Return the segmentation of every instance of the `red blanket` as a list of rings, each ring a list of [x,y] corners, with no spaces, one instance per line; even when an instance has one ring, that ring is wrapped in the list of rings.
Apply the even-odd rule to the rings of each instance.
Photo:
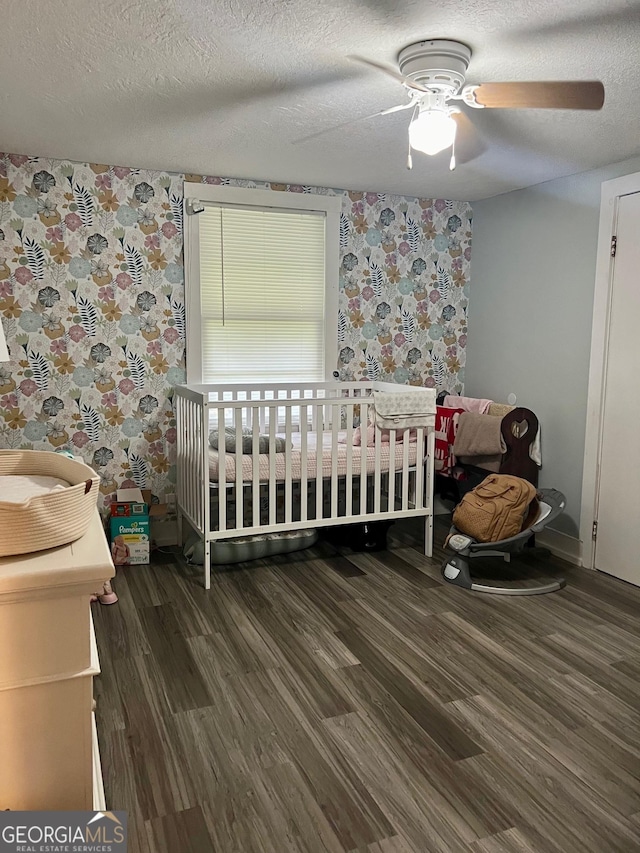
[[[448,408],[437,405],[435,423],[435,461],[434,466],[436,472],[445,476],[450,476],[456,463],[453,453],[453,448],[458,424],[459,414],[465,410],[458,408]]]

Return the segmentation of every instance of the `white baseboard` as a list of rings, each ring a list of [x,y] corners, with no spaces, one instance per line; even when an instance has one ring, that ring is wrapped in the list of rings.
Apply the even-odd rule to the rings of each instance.
[[[581,544],[580,540],[559,531],[549,528],[545,528],[539,533],[537,533],[535,538],[536,544],[549,549],[553,555],[557,556],[575,565],[581,565]]]

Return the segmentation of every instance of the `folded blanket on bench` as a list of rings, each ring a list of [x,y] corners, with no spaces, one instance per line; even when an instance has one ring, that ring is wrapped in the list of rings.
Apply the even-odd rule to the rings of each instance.
[[[456,457],[485,456],[501,455],[503,451],[501,431],[501,418],[464,411],[460,416],[453,450]]]

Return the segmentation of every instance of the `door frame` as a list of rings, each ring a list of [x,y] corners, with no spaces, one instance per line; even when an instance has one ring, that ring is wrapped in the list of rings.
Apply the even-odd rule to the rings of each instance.
[[[592,531],[597,515],[600,458],[609,332],[614,260],[611,256],[611,239],[616,233],[620,197],[640,192],[640,172],[602,182],[594,297],[586,424],[580,521],[581,563],[583,567],[594,569],[595,551]]]

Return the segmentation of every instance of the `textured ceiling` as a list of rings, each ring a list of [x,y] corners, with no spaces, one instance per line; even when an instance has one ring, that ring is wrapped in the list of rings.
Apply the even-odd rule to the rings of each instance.
[[[640,152],[640,62],[640,3],[627,0],[577,0],[568,4],[552,0],[290,0],[66,0],[3,0],[0,34],[0,150],[96,162],[305,184],[474,200],[623,159]],[[605,109],[597,113],[558,111],[468,111],[487,147],[481,157],[449,173],[447,152],[432,158],[416,153],[413,172],[405,170],[408,112],[356,122],[302,143],[295,140],[404,101],[404,89],[388,77],[346,61],[345,56],[355,53],[393,64],[401,47],[418,40],[438,37],[462,40],[474,49],[467,82],[560,79],[602,79],[606,89]]]

